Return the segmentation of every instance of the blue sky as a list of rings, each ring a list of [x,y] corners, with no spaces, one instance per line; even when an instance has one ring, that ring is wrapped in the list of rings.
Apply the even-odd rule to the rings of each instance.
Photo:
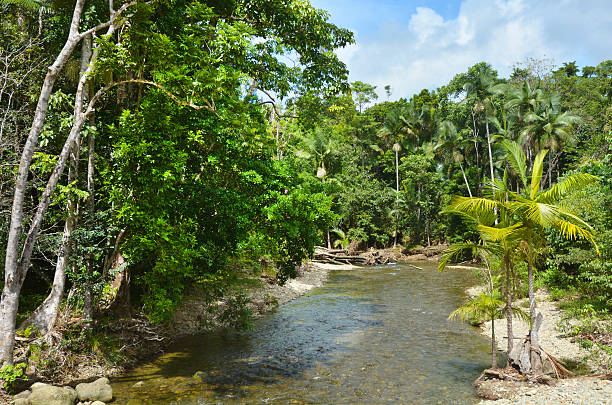
[[[503,76],[508,76],[514,65],[530,58],[545,60],[547,65],[560,65],[564,62],[575,60],[579,66],[595,65],[603,60],[612,59],[612,0],[433,0],[427,1],[399,0],[310,0],[313,6],[329,11],[331,22],[356,32],[356,44],[338,51],[339,56],[348,66],[351,72],[350,81],[359,80],[376,85],[382,97],[384,85],[392,85],[392,99],[408,97],[424,88],[434,89],[446,83],[457,73],[466,71],[469,66],[482,61],[490,63]]]

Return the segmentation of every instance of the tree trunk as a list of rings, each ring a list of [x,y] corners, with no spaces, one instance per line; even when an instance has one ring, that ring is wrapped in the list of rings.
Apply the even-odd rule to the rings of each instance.
[[[78,33],[78,28],[85,0],[77,0],[74,9],[68,38],[58,56],[49,68],[43,83],[32,124],[22,152],[15,187],[8,236],[5,260],[5,281],[0,304],[0,363],[5,364],[11,364],[13,353],[15,326],[20,291],[29,265],[29,257],[24,264],[23,259],[19,257],[19,247],[23,229],[23,205],[30,166],[37,141],[43,126],[55,80],[81,38]]]
[[[528,262],[528,288],[530,311],[530,318],[532,327],[530,331],[531,345],[538,347],[537,336],[537,331],[535,331],[536,309],[535,297],[534,292],[534,286],[533,267],[531,262]]]
[[[478,140],[477,142],[478,136],[478,131],[476,123],[475,116],[473,108],[471,110],[473,122],[473,130],[474,144],[476,156],[476,168],[478,169],[480,168],[479,159],[479,155]],[[478,185],[478,189],[480,189],[480,175],[479,173],[477,177],[479,183]]]
[[[461,162],[459,162],[460,168],[466,185],[468,190],[469,196],[472,197],[472,193],[467,179],[466,175],[462,166]]]
[[[511,274],[511,270],[510,261],[507,252],[504,261],[505,270],[506,274],[506,306],[505,308],[507,324],[507,351],[508,355],[511,353],[513,346],[513,342],[512,313],[512,300],[511,281],[512,283]],[[509,356],[506,364],[510,365],[510,361]]]
[[[72,242],[71,235],[78,222],[78,200],[73,196],[69,198],[67,207],[68,215],[66,220],[60,248],[58,255],[53,283],[51,291],[47,297],[39,307],[31,314],[29,318],[20,325],[20,330],[31,325],[35,326],[41,333],[45,334],[53,329],[59,312],[59,306],[64,293],[66,278],[66,266],[69,260],[72,247]],[[80,134],[78,134],[72,147],[71,160],[68,176],[68,183],[69,185],[78,179],[78,170],[80,151]],[[92,49],[92,45],[91,36],[87,36],[82,43],[80,75],[84,74],[91,59]],[[88,91],[84,88],[83,95],[84,101]]]
[[[76,46],[85,35],[78,32],[80,20],[85,0],[76,0],[68,38],[60,53],[50,67],[43,83],[32,125],[22,153],[15,186],[8,237],[5,262],[5,282],[0,303],[0,363],[5,364],[12,364],[16,318],[18,309],[19,294],[29,267],[33,249],[38,236],[44,215],[50,203],[50,197],[63,172],[73,144],[78,136],[87,116],[93,112],[94,99],[87,108],[83,113],[83,92],[87,76],[92,69],[98,50],[94,51],[89,65],[85,73],[79,80],[75,99],[74,120],[71,130],[65,142],[55,167],[42,194],[20,254],[19,247],[23,229],[23,206],[29,170],[37,140],[44,124],[49,101],[55,80]],[[109,0],[110,20],[104,24],[93,28],[86,33],[107,27],[106,37],[112,35],[115,29],[114,22],[118,14],[112,7],[112,1]],[[119,13],[135,3],[131,2],[122,6]]]
[[[494,182],[494,171],[492,155],[490,136],[488,116],[485,111],[486,132],[487,137],[488,151],[490,163],[490,170],[491,182]]]
[[[495,316],[492,316],[491,323],[492,330],[491,343],[491,366],[492,370],[497,368],[496,347],[495,330],[495,326],[494,324],[495,320]]]
[[[95,208],[95,186],[94,182],[95,162],[95,131],[88,131],[88,154],[87,177],[87,186],[88,196],[87,205],[90,221],[94,222]],[[85,319],[89,320],[93,318],[93,308],[92,285],[91,280],[93,276],[93,253],[91,252],[87,254],[86,261],[86,267],[87,279],[84,294],[84,305],[83,310]],[[92,113],[89,118],[89,123],[90,127],[95,127],[95,117]],[[92,88],[89,88],[90,98],[93,94]]]
[[[394,243],[393,247],[396,248],[397,244],[398,234],[399,208],[398,200],[399,198],[399,176],[398,157],[398,153],[399,153],[396,149],[395,153],[396,175],[396,199],[395,228]]]

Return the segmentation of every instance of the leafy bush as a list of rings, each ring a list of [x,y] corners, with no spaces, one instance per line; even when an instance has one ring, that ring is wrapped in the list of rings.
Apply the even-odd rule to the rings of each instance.
[[[27,363],[16,363],[18,364],[11,365],[7,364],[0,368],[0,380],[3,381],[3,387],[6,391],[10,392],[13,388],[16,381],[21,380],[27,381],[29,379],[25,375],[25,370],[27,367]]]

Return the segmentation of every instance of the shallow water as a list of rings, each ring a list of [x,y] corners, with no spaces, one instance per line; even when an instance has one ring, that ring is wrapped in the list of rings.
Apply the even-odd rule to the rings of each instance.
[[[401,264],[346,271],[333,271],[325,285],[259,319],[252,331],[245,333],[222,331],[179,341],[157,360],[134,370],[129,374],[113,381],[117,404],[292,404],[352,404],[356,403],[451,404],[475,403],[477,399],[471,383],[488,364],[488,341],[474,328],[462,323],[448,321],[446,316],[464,301],[464,289],[473,281],[470,271],[456,269],[438,273],[433,263],[415,263],[424,270]]]

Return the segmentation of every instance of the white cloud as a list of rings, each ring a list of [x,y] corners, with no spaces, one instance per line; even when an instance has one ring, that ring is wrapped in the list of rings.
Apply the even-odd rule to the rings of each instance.
[[[357,37],[357,44],[340,51],[339,55],[347,64],[351,72],[351,80],[360,80],[377,85],[381,97],[385,85],[391,84],[394,98],[408,97],[424,88],[434,89],[448,82],[456,74],[466,71],[469,66],[482,61],[490,63],[503,76],[507,76],[515,63],[524,61],[528,56],[539,59],[551,58],[557,63],[576,60],[579,65],[596,64],[605,59],[611,59],[609,40],[612,35],[612,14],[607,0],[579,0],[541,1],[536,2],[519,0],[463,0],[456,18],[445,19],[431,8],[417,7],[404,26],[392,21],[381,21],[377,33],[371,33],[365,38]]]

